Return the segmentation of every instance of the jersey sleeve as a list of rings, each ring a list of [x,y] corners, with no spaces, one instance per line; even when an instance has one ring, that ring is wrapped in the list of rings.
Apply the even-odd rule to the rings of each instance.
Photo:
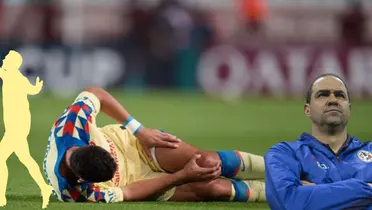
[[[63,141],[63,144],[68,147],[71,146],[81,146],[89,144],[90,138],[90,126],[96,126],[96,118],[100,110],[100,102],[98,98],[93,94],[86,91],[82,91],[76,98],[73,103],[68,106],[63,113],[55,123],[55,133],[57,138]]]
[[[116,203],[121,202],[124,200],[123,196],[123,192],[121,188],[113,186],[110,186],[104,183],[86,183],[65,191],[64,194],[64,200],[69,202],[98,203]]]
[[[99,100],[94,94],[87,91],[83,91],[78,95],[71,106],[73,106],[77,105],[82,109],[83,109],[85,113],[90,115],[91,117],[96,118],[96,117],[100,111],[101,105]]]
[[[268,203],[271,209],[304,209],[302,210],[310,209],[314,210],[321,209],[344,209],[365,208],[372,205],[372,189],[368,184],[356,179],[350,179],[333,183],[308,186],[303,186],[300,180],[301,174],[301,165],[297,160],[294,152],[290,147],[283,143],[281,143],[271,148],[265,156],[266,190],[266,195]]]
[[[122,188],[116,187],[108,187],[104,185],[97,183],[91,185],[89,190],[91,193],[88,197],[87,195],[88,202],[96,202],[111,203],[115,203],[124,201]]]

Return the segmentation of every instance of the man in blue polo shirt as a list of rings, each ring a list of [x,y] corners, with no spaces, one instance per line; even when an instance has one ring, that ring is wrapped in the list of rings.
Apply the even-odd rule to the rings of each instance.
[[[350,109],[351,105],[348,90],[343,80],[335,74],[325,74],[317,78],[309,89],[304,110],[305,114],[312,122],[312,134],[304,133],[294,142],[281,142],[272,147],[265,156],[266,178],[266,196],[271,209],[279,210],[284,209],[304,210],[309,209],[313,210],[322,209],[372,209],[372,143],[361,141],[347,133],[347,125],[350,115]]]

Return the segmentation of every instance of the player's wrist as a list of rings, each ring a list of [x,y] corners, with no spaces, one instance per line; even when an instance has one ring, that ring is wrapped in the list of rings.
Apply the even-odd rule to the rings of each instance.
[[[135,135],[143,128],[142,124],[135,119],[131,116],[122,124],[131,134]]]
[[[180,170],[172,174],[169,175],[173,176],[173,179],[176,185],[180,185],[184,183],[185,181],[186,183],[188,179],[188,175],[187,172],[183,169]]]

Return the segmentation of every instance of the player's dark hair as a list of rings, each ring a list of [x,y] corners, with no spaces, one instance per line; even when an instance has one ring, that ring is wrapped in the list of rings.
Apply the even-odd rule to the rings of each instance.
[[[77,177],[81,178],[88,182],[102,182],[107,181],[112,179],[116,170],[117,166],[115,161],[113,157],[111,156],[109,152],[98,146],[87,146],[79,148],[73,152],[70,159],[70,163],[71,169]]]
[[[349,100],[349,104],[351,102],[350,93],[349,95],[349,90],[344,80],[339,76],[335,74],[329,73],[325,73],[327,74],[323,74],[317,77],[311,84],[307,92],[306,97],[306,102],[308,105],[311,101],[311,98],[313,90],[313,86],[315,82],[319,79],[324,77],[331,76],[335,77],[341,80],[345,87],[347,91],[347,95]]]

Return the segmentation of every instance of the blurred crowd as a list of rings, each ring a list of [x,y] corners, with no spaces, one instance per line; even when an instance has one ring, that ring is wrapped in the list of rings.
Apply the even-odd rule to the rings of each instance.
[[[154,7],[144,7],[136,0],[131,0],[128,7],[128,12],[125,18],[129,18],[132,26],[123,40],[127,43],[126,50],[130,68],[133,75],[141,74],[145,75],[145,83],[157,86],[172,86],[174,82],[178,84],[195,82],[195,74],[189,72],[196,69],[197,61],[203,51],[216,44],[227,42],[241,48],[247,45],[252,46],[266,45],[277,41],[270,36],[267,24],[270,14],[270,8],[266,0],[238,0],[234,2],[232,10],[236,12],[231,16],[237,20],[233,32],[224,37],[224,28],[229,28],[229,21],[219,23],[219,10],[200,9],[196,7],[190,7],[177,0],[162,0]],[[346,8],[335,15],[337,39],[336,43],[346,46],[363,46],[368,44],[367,34],[368,18],[367,13],[363,8],[362,2],[357,0],[346,0]],[[182,84],[186,86],[195,86],[195,84]]]
[[[195,69],[201,53],[209,47],[221,43],[227,43],[242,47],[246,44],[261,45],[283,41],[287,43],[294,39],[289,36],[285,39],[274,39],[278,33],[273,28],[288,34],[286,27],[292,26],[290,22],[283,22],[280,18],[276,18],[272,3],[277,2],[278,8],[285,8],[280,1],[270,0],[248,0],[224,1],[214,1],[160,0],[155,4],[148,3],[153,1],[126,0],[123,4],[107,1],[107,5],[124,5],[120,8],[117,6],[109,7],[117,16],[103,20],[98,17],[90,22],[77,18],[77,14],[85,10],[80,7],[88,1],[80,0],[73,1],[53,0],[43,0],[23,1],[1,1],[0,6],[0,40],[5,43],[39,44],[45,46],[71,44],[83,45],[96,44],[109,45],[119,50],[126,59],[127,76],[133,81],[137,78],[145,78],[145,83],[157,86],[171,86],[175,83],[194,86],[195,80],[189,77],[195,77],[196,72],[190,73],[190,69]],[[347,6],[334,16],[336,23],[334,32],[338,43],[353,46],[367,45],[370,41],[370,20],[360,0],[346,0]],[[91,33],[83,24],[88,24],[103,28],[108,25],[113,25],[110,30],[103,29]],[[311,25],[305,26],[299,22],[297,28],[292,28],[292,32],[295,36],[305,29],[311,30]],[[98,9],[91,13],[91,17],[97,15],[102,11]],[[219,6],[217,10],[212,6],[218,2]],[[15,11],[14,6],[18,3],[19,7]],[[321,30],[312,32],[322,34]],[[90,37],[100,37],[98,40]],[[71,12],[65,10],[70,7]],[[60,18],[64,16],[70,16],[67,18]],[[222,5],[225,1],[226,8]]]
[[[130,0],[129,12],[127,17],[131,19],[132,25],[131,29],[124,39],[129,44],[126,52],[128,52],[129,69],[134,69],[133,73],[138,74],[146,71],[146,83],[155,85],[170,86],[176,76],[182,78],[182,68],[189,69],[193,69],[194,60],[206,48],[213,43],[213,30],[209,24],[207,15],[202,11],[194,10],[190,10],[176,0],[164,0],[154,7],[149,9],[145,9],[135,0]]]

